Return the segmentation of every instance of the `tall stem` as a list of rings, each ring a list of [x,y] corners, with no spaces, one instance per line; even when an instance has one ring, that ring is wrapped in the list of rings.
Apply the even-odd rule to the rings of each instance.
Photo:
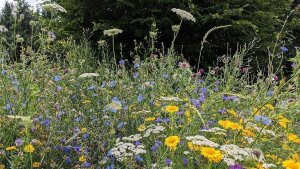
[[[115,52],[115,47],[114,40],[114,36],[112,36],[113,52],[114,60],[114,61],[116,69],[117,71],[117,62]]]

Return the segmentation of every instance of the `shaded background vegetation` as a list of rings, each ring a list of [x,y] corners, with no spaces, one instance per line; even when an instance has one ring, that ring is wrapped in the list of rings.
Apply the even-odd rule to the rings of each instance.
[[[148,34],[152,23],[155,22],[159,31],[157,47],[161,48],[161,42],[164,42],[165,46],[169,48],[173,34],[171,30],[171,26],[179,23],[179,19],[175,14],[171,12],[171,8],[181,8],[193,14],[197,20],[196,23],[184,22],[175,45],[176,51],[182,51],[185,58],[193,64],[197,63],[202,38],[208,30],[216,26],[227,25],[232,25],[231,27],[213,32],[209,37],[206,42],[201,66],[205,67],[215,64],[217,57],[228,53],[232,53],[236,50],[238,45],[242,45],[251,42],[255,37],[257,40],[256,47],[252,49],[251,53],[247,59],[250,59],[253,68],[264,67],[268,59],[268,51],[272,48],[287,17],[294,10],[284,28],[280,37],[279,46],[285,46],[290,49],[285,55],[285,65],[289,57],[294,55],[293,46],[299,46],[299,28],[300,24],[298,11],[298,7],[299,0],[212,0],[155,0],[151,1],[145,0],[90,0],[86,1],[76,0],[56,0],[56,2],[65,8],[68,12],[60,16],[58,21],[51,25],[50,29],[54,31],[58,39],[68,37],[72,37],[77,40],[82,39],[82,34],[84,29],[92,33],[90,37],[91,42],[96,46],[98,39],[110,40],[103,36],[103,30],[116,27],[124,31],[121,35],[117,37],[117,41],[122,43],[125,58],[130,58],[129,53],[134,47],[134,40],[140,41],[146,43],[145,38]],[[1,13],[1,23],[8,27],[12,20],[9,15],[10,10],[7,4]],[[32,14],[24,20],[24,27],[18,29],[30,32],[30,28],[25,23],[30,21],[36,14]],[[18,0],[24,10],[29,6],[22,0]],[[50,17],[49,14],[42,12],[37,13],[41,15]]]

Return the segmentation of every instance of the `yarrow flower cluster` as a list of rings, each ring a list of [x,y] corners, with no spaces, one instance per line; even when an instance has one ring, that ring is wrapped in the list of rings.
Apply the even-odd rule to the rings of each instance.
[[[8,30],[4,25],[0,25],[0,33],[3,32],[7,32]]]
[[[196,22],[196,20],[192,14],[184,10],[175,8],[172,8],[171,11],[175,13],[180,17],[183,19],[193,21],[191,22]]]
[[[212,141],[201,135],[197,135],[193,136],[190,136],[186,137],[186,141],[187,140],[191,142],[193,146],[204,146],[215,147],[219,147],[219,144],[216,143]]]
[[[165,129],[165,127],[163,126],[150,125],[147,127],[147,131],[146,129],[145,133],[143,137],[148,137],[152,134],[158,134],[164,131]]]
[[[145,150],[145,146],[141,144],[137,145],[135,145],[131,143],[121,142],[122,141],[115,143],[115,147],[113,147],[110,151],[113,156],[117,159],[117,161],[121,162],[129,158],[135,157],[135,156],[140,154],[144,154],[148,151]]]
[[[114,29],[104,30],[103,34],[109,36],[114,36],[123,32],[121,29],[113,28]]]
[[[97,73],[86,73],[82,74],[78,77],[81,78],[93,77],[97,77],[101,76]]]

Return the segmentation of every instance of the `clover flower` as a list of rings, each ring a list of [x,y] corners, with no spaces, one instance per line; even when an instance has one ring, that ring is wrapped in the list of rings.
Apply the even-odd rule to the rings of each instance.
[[[104,29],[103,34],[109,36],[114,36],[123,32],[121,29],[113,28],[114,29],[105,30]]]
[[[196,22],[196,20],[192,14],[184,10],[175,8],[172,8],[171,11],[175,13],[180,17],[183,19],[193,21],[191,22]]]

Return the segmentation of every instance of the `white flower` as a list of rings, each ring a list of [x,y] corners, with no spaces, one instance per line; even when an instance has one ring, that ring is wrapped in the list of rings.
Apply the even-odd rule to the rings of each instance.
[[[225,135],[226,137],[227,133],[226,135],[226,130],[224,129],[222,129],[218,127],[214,127],[214,128],[199,130],[203,132],[208,132],[213,133],[219,135]]]
[[[134,134],[136,135],[131,135],[127,137],[123,137],[122,140],[127,141],[134,141],[132,142],[137,141],[138,141],[143,138],[141,135],[142,134]]]
[[[114,36],[123,32],[121,29],[113,28],[114,29],[104,30],[103,34],[109,36]]]
[[[150,125],[147,127],[147,131],[146,129],[145,133],[143,137],[148,137],[153,133],[154,134],[158,134],[164,131],[165,129],[165,127],[164,126],[160,126]]]
[[[82,74],[78,77],[80,78],[93,77],[99,77],[100,75],[96,73],[86,73]]]
[[[7,32],[8,30],[4,25],[0,25],[0,33],[3,32]]]
[[[55,3],[51,3],[42,5],[42,8],[46,9],[44,10],[53,11],[58,11],[62,12],[67,13],[67,12],[63,7],[58,4],[54,2]]]
[[[160,97],[160,99],[158,100],[165,101],[182,101],[180,98],[176,97],[171,97],[173,96],[169,97],[162,97],[164,96]]]
[[[212,141],[208,139],[201,135],[197,135],[193,136],[190,136],[186,137],[187,140],[192,142],[193,145],[204,146],[215,147],[219,147],[219,144],[215,143]]]
[[[184,10],[175,8],[172,8],[171,11],[175,13],[183,19],[189,20],[193,22],[197,21],[196,20],[192,14]]]

